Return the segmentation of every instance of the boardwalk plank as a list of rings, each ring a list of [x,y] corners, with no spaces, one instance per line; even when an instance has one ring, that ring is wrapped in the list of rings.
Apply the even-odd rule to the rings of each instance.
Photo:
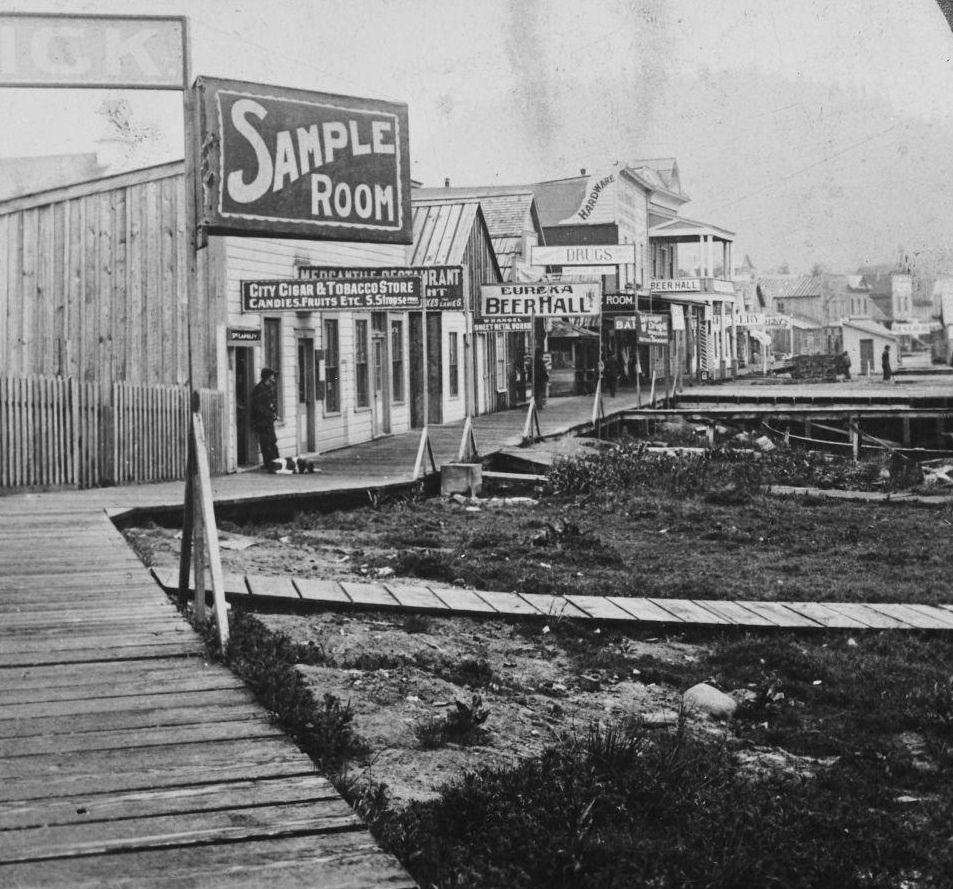
[[[32,800],[9,803],[0,810],[0,829],[35,827],[173,814],[177,812],[195,812],[288,802],[320,801],[339,797],[337,792],[326,778],[315,774],[286,778],[222,783],[121,792],[84,794],[80,806],[76,798]]]
[[[421,585],[397,584],[386,583],[385,588],[395,598],[402,608],[415,611],[440,612],[445,612],[449,610],[446,604],[433,593],[428,587]]]
[[[910,625],[860,603],[831,603],[824,603],[831,609],[855,619],[869,628],[882,629],[910,629]]]
[[[332,604],[350,604],[350,600],[336,581],[307,578],[294,578],[294,583],[302,599],[319,603],[324,602]]]
[[[605,597],[597,596],[583,596],[571,594],[565,597],[573,604],[583,610],[593,618],[598,620],[625,621],[630,622],[634,620],[633,616]]]
[[[864,624],[858,620],[842,612],[835,611],[822,603],[802,602],[784,603],[790,609],[812,620],[825,627],[832,628],[865,628]]]
[[[244,689],[244,684],[232,674],[215,671],[178,674],[172,671],[164,671],[153,678],[138,673],[126,680],[117,677],[109,681],[67,684],[63,682],[46,688],[36,686],[31,683],[14,685],[3,683],[8,670],[0,671],[0,709],[0,719],[5,718],[5,708],[18,704],[38,704],[57,701],[82,701],[114,697],[126,699],[127,706],[135,702],[131,699],[150,697],[161,698],[174,695],[187,695],[190,699],[207,691],[229,689]],[[72,669],[74,673],[81,674],[87,667],[103,665],[89,662],[83,664],[82,670],[77,670],[74,665],[55,665],[62,670]],[[179,659],[157,660],[156,665],[172,663]],[[221,700],[221,695],[214,695],[213,700]]]
[[[300,596],[290,577],[278,577],[259,575],[246,575],[245,581],[252,598],[264,598],[300,600]]]
[[[682,619],[671,611],[666,610],[648,598],[636,597],[608,596],[608,600],[628,613],[636,620],[657,623],[679,623]]]
[[[923,613],[939,623],[944,629],[953,628],[953,614],[949,611],[937,606],[913,603],[907,603],[907,607]]]
[[[383,584],[346,581],[341,581],[340,585],[355,605],[379,608],[392,608],[399,607],[399,603]]]
[[[25,666],[56,663],[61,664],[71,663],[76,664],[104,659],[104,652],[86,648],[49,652],[39,650],[10,653],[0,651],[0,667]],[[152,644],[133,644],[110,647],[110,657],[114,659],[128,658],[139,659],[146,657],[162,658],[167,657],[192,656],[203,650],[201,644],[197,639],[186,636],[181,640],[172,642],[161,642],[157,641]]]
[[[538,593],[519,593],[521,597],[536,608],[540,612],[553,620],[564,618],[587,620],[591,619],[590,615],[564,597]]]
[[[501,614],[509,616],[528,616],[539,617],[542,613],[530,602],[523,599],[516,593],[496,592],[481,591],[477,591],[477,595],[489,604]]]
[[[448,608],[457,613],[464,614],[473,614],[494,615],[499,614],[494,607],[471,590],[456,588],[450,589],[429,587],[430,591],[446,604]]]
[[[730,622],[714,612],[706,609],[689,599],[661,599],[649,598],[649,602],[666,611],[670,612],[677,618],[687,623],[703,625],[709,624],[720,625],[728,624]]]
[[[320,833],[360,827],[360,820],[340,797],[314,802],[259,806],[141,818],[116,820],[110,823],[109,833],[105,836],[100,824],[74,824],[52,827],[40,827],[0,832],[0,860],[8,862],[36,861],[53,858],[86,856],[123,851],[139,851],[164,847],[231,842],[238,840],[261,839],[305,832]]]
[[[707,609],[723,617],[727,623],[739,626],[752,627],[769,627],[776,628],[777,624],[765,616],[745,608],[744,603],[725,600],[707,600],[698,600],[698,604],[702,605]]]
[[[312,887],[335,887],[339,889],[416,889],[415,885],[392,857],[381,852],[365,831],[314,835],[234,844],[219,844],[36,862],[0,866],[0,885],[60,889],[164,889],[261,889],[266,886],[305,889]]]
[[[816,628],[822,626],[818,622],[804,615],[784,607],[782,603],[766,601],[743,600],[741,603],[744,607],[772,620],[780,627],[793,628]]]
[[[869,603],[865,603],[867,607],[900,621],[912,627],[920,629],[948,629],[951,627],[934,616],[927,614],[903,604]]]

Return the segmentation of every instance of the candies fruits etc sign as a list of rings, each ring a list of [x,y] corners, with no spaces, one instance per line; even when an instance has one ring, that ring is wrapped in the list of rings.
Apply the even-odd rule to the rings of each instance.
[[[407,105],[403,104],[210,78],[196,79],[200,116],[203,225],[210,233],[412,244],[408,123]]]
[[[482,317],[488,318],[503,316],[542,316],[598,315],[600,308],[600,282],[576,282],[572,283],[500,284],[481,285]]]
[[[317,280],[337,278],[418,276],[423,280],[427,309],[439,311],[464,310],[463,266],[356,267],[300,266],[298,269],[299,279]]]
[[[422,285],[419,278],[402,277],[320,280],[242,280],[242,312],[307,311],[342,310],[358,311],[365,310],[401,310],[420,309],[422,305]]]

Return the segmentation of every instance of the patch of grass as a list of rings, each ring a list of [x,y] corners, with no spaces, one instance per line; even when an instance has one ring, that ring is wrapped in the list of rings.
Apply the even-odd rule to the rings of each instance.
[[[418,667],[445,681],[464,687],[475,688],[485,688],[494,683],[501,684],[501,678],[495,674],[487,659],[469,657],[458,659],[436,652],[418,652],[414,659]]]
[[[414,732],[422,748],[427,749],[436,749],[450,743],[469,745],[483,743],[487,737],[487,731],[482,727],[489,715],[489,711],[483,704],[482,698],[478,695],[474,695],[469,704],[459,700],[455,700],[455,708],[448,711],[445,717],[432,716],[424,718],[415,725]]]
[[[512,769],[479,771],[446,786],[435,802],[413,803],[399,812],[377,810],[372,826],[379,837],[404,862],[420,885],[439,887],[601,887],[649,886],[666,889],[696,886],[724,889],[745,886],[781,886],[808,889],[895,888],[915,870],[934,878],[933,887],[952,861],[949,843],[937,843],[924,865],[922,828],[936,839],[945,832],[939,817],[915,827],[894,815],[882,793],[852,785],[843,775],[808,781],[781,776],[759,778],[741,772],[726,742],[689,734],[683,723],[673,734],[651,735],[635,723],[597,727]]]

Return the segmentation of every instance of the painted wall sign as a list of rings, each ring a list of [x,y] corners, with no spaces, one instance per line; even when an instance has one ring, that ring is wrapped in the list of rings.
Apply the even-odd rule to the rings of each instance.
[[[683,331],[686,329],[685,324],[685,317],[682,307],[678,305],[671,305],[670,310],[673,331]]]
[[[417,276],[421,278],[424,284],[427,309],[439,311],[461,310],[465,308],[462,266],[419,266],[397,267],[356,267],[300,266],[299,271],[299,278],[311,280],[324,280],[332,278]]]
[[[669,331],[668,316],[664,314],[647,314],[649,313],[638,316],[641,323],[640,332],[640,341],[644,343],[665,344],[669,342]]]
[[[654,293],[659,292],[700,292],[701,288],[701,280],[698,278],[676,278],[672,279],[652,279],[650,282],[650,291]]]
[[[205,229],[214,233],[410,244],[412,239],[407,105],[403,104],[201,77],[195,82],[201,109],[202,180]]]
[[[614,329],[618,331],[637,331],[640,329],[639,320],[633,316],[627,317],[616,317],[614,320]]]
[[[615,266],[636,263],[636,250],[634,244],[609,244],[611,245],[547,246],[532,246],[531,251],[531,264],[535,266],[547,266],[551,265],[566,266]]]
[[[356,311],[371,310],[401,310],[420,309],[422,305],[422,286],[419,278],[403,277],[386,278],[362,278],[306,281],[296,280],[250,280],[241,282],[242,312],[307,311],[344,310]]]
[[[561,220],[559,224],[569,224],[582,222],[588,224],[610,221],[614,215],[614,200],[616,177],[615,172],[605,172],[590,175],[586,183],[579,207],[573,214],[565,219]]]
[[[0,15],[0,85],[24,87],[69,87],[147,89],[185,89],[185,18],[180,16],[89,16],[61,14],[11,14]]]
[[[482,317],[486,318],[500,316],[541,316],[596,315],[600,310],[600,284],[596,282],[578,283],[493,284],[481,286]]]
[[[910,322],[894,321],[890,329],[892,333],[902,335],[925,335],[931,333],[932,331],[941,329],[940,323],[926,322]]]
[[[787,316],[777,315],[764,315],[764,328],[787,328],[791,326],[791,318]]]
[[[603,311],[607,313],[626,312],[631,313],[636,310],[636,294],[632,291],[624,291],[622,292],[610,292],[604,293],[602,297]]]
[[[751,313],[741,312],[736,315],[736,323],[738,326],[753,327],[764,327],[765,317],[763,313]]]
[[[262,342],[262,334],[260,328],[250,328],[228,327],[226,340],[228,345],[243,345],[256,344]]]
[[[490,319],[474,322],[473,329],[476,332],[529,332],[532,328],[532,321],[509,318],[499,318],[497,319]]]

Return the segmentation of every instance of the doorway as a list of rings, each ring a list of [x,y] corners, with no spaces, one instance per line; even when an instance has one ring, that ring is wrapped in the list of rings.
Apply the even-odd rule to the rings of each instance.
[[[386,331],[374,329],[372,339],[372,400],[373,420],[372,435],[376,436],[390,434],[391,430],[389,388],[387,381],[388,375],[387,343]]]
[[[874,362],[874,343],[873,339],[860,339],[859,343],[860,361],[860,370],[861,374],[865,375],[873,372]]]
[[[297,453],[314,453],[316,449],[316,414],[315,353],[313,336],[299,336],[297,342],[298,359],[297,376],[298,391],[297,406]]]
[[[251,395],[255,382],[253,349],[248,347],[234,347],[234,389],[236,434],[236,459],[239,466],[251,465],[258,462],[257,442],[251,423]]]

